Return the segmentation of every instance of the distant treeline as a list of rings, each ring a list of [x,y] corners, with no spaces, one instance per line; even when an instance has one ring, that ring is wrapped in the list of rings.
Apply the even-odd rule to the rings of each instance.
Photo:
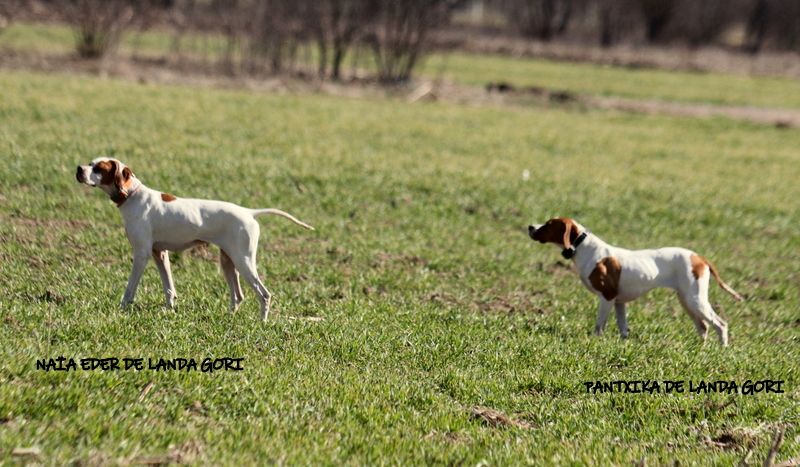
[[[155,25],[168,26],[176,33],[176,44],[180,43],[182,34],[202,32],[222,35],[225,44],[218,60],[230,67],[253,72],[265,71],[278,72],[294,69],[298,61],[313,61],[319,78],[339,79],[345,58],[356,43],[372,55],[377,78],[383,82],[401,82],[407,80],[421,57],[432,30],[445,23],[459,3],[453,0],[1,0],[0,16],[13,20],[15,16],[29,17],[27,9],[38,9],[41,16],[66,22],[75,29],[76,51],[82,58],[100,58],[117,46],[124,31],[130,29],[144,30]]]
[[[719,42],[726,33],[739,30],[738,45],[748,51],[755,53],[766,47],[782,50],[800,50],[800,0],[488,0],[488,4],[496,8],[519,33],[526,37],[546,41],[561,37],[594,42],[603,46],[624,42],[659,44],[676,43],[695,47]]]
[[[32,10],[71,25],[75,32],[75,52],[86,58],[101,57],[116,48],[124,31],[131,29],[144,30],[157,25],[173,30],[177,49],[184,34],[213,33],[223,38],[224,45],[217,58],[225,66],[251,72],[279,72],[296,69],[298,62],[313,64],[319,78],[339,79],[348,53],[368,51],[373,60],[376,77],[383,82],[400,82],[408,79],[434,34],[456,15],[475,17],[470,12],[479,11],[477,25],[500,33],[543,41],[562,40],[607,46],[623,43],[646,44],[682,44],[692,47],[722,42],[731,45],[730,35],[738,36],[734,45],[753,54],[767,48],[779,50],[800,50],[800,0],[1,0],[0,5],[0,28],[16,17],[27,17]]]

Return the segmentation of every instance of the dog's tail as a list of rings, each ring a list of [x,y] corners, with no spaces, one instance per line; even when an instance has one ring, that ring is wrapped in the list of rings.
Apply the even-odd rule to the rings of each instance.
[[[262,215],[276,215],[284,217],[301,226],[305,228],[311,230],[315,229],[310,225],[301,221],[290,214],[285,212],[278,209],[270,208],[266,208],[264,209],[252,209],[251,212],[254,217]]]
[[[720,287],[728,293],[737,301],[742,301],[745,299],[732,288],[722,280],[715,266],[711,262],[704,258],[703,259],[704,261],[709,268],[710,271]]]

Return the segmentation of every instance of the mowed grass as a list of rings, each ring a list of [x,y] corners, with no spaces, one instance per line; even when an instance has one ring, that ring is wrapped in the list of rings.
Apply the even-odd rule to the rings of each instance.
[[[463,53],[435,53],[422,60],[418,73],[427,78],[444,78],[463,85],[483,87],[492,82],[505,82],[520,87],[533,86],[585,95],[701,104],[747,106],[796,109],[800,108],[800,81],[792,78],[752,76],[642,69],[561,62],[549,60]],[[58,24],[14,23],[0,35],[0,48],[55,53],[73,53],[74,35],[67,26]],[[119,54],[158,57],[173,54],[175,45],[174,34],[163,29],[141,32],[130,32],[124,36]],[[189,34],[179,43],[182,54],[207,59],[221,56],[226,48],[225,38],[217,34]],[[345,74],[352,69],[354,59],[358,68],[370,70],[374,68],[370,50],[352,51],[346,58]],[[307,64],[313,69],[316,65],[312,56],[312,63]],[[300,54],[299,60],[310,58]]]
[[[628,464],[646,457],[649,463],[733,465],[751,448],[758,463],[766,456],[774,425],[788,425],[779,460],[800,456],[798,423],[800,340],[798,307],[800,132],[715,119],[699,120],[545,108],[474,107],[162,87],[73,76],[4,72],[0,74],[0,311],[0,456],[7,458],[13,448],[37,446],[44,463],[129,461],[152,456],[217,464],[281,463],[292,464]],[[280,218],[263,218],[258,267],[274,298],[270,320],[263,324],[251,290],[237,314],[227,312],[227,291],[212,255],[186,252],[172,257],[179,298],[177,310],[165,311],[158,274],[150,263],[132,309],[118,309],[130,265],[130,248],[114,205],[98,190],[77,184],[74,167],[100,155],[114,156],[128,163],[144,184],[179,196],[223,199],[247,206],[283,208],[318,228],[310,233]],[[714,285],[711,300],[730,325],[731,347],[722,349],[713,336],[702,345],[673,294],[658,290],[630,306],[631,339],[622,342],[612,321],[604,337],[591,337],[596,304],[555,249],[528,240],[526,225],[556,215],[574,217],[609,242],[631,248],[676,245],[691,248],[715,262],[725,279],[749,300],[738,304]],[[242,372],[37,372],[36,359],[58,357],[245,358]],[[584,380],[758,380],[784,380],[785,394],[585,394]],[[530,428],[488,426],[469,414],[478,405],[530,424]],[[720,440],[727,448],[711,445],[705,438]]]

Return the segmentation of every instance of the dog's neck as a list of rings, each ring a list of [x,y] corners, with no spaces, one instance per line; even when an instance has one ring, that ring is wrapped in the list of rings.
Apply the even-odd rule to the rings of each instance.
[[[575,253],[572,258],[580,272],[587,263],[594,264],[612,247],[594,234],[585,229],[583,226],[579,226],[579,233],[587,232],[587,236],[575,251]]]
[[[136,194],[140,190],[143,185],[136,177],[132,175],[130,181],[130,186],[122,190],[119,190],[112,194],[110,198],[116,205],[119,208],[131,197]]]

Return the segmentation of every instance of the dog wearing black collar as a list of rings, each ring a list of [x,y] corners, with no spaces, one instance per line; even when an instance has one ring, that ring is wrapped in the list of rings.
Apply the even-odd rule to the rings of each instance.
[[[617,324],[622,338],[628,337],[626,304],[654,288],[664,287],[676,290],[681,304],[693,321],[699,335],[705,341],[709,324],[714,328],[723,347],[728,344],[728,327],[726,322],[716,314],[708,300],[708,287],[710,276],[714,277],[721,288],[738,300],[744,299],[721,279],[717,270],[712,263],[690,250],[676,247],[642,250],[629,250],[609,245],[569,217],[550,218],[545,224],[530,225],[528,231],[530,238],[541,243],[552,243],[562,248],[561,254],[565,258],[574,261],[580,278],[584,286],[599,297],[599,307],[595,330],[596,335],[602,334],[611,308],[615,309]]]

